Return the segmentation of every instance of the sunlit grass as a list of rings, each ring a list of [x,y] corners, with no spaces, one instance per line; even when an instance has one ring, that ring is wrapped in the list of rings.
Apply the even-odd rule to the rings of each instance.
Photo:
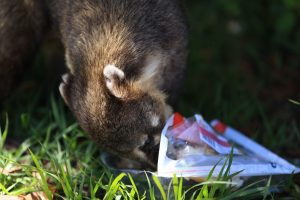
[[[215,168],[213,168],[204,182],[185,185],[187,181],[182,178],[175,176],[167,182],[151,174],[141,174],[144,180],[136,179],[135,175],[112,172],[100,162],[99,151],[97,146],[89,140],[76,124],[68,124],[63,108],[52,98],[50,105],[52,114],[47,123],[41,122],[42,123],[36,131],[40,134],[29,138],[17,146],[6,148],[5,143],[8,134],[10,134],[8,128],[8,119],[6,120],[5,129],[1,132],[1,136],[0,144],[3,144],[0,157],[0,168],[10,172],[8,173],[0,173],[0,195],[24,195],[35,192],[44,192],[39,194],[44,198],[53,199],[164,199],[230,199],[254,197],[261,197],[269,195],[268,185],[260,187],[255,187],[256,183],[237,189],[235,183],[231,181],[233,177],[238,175],[238,173],[230,174],[230,168],[232,161],[232,156],[227,157],[225,162],[218,176],[213,179],[212,175]],[[32,130],[29,124],[28,130]]]

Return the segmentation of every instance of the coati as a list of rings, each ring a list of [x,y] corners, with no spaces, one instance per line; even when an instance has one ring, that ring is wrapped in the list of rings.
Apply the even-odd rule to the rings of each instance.
[[[3,98],[10,93],[15,81],[26,65],[33,57],[46,33],[51,29],[59,34],[59,38],[64,46],[66,64],[69,72],[63,75],[59,90],[65,102],[73,113],[82,129],[88,133],[103,149],[111,153],[143,163],[144,167],[155,168],[156,164],[160,134],[165,120],[178,97],[178,91],[183,79],[187,52],[187,29],[180,0],[0,0],[0,94]]]

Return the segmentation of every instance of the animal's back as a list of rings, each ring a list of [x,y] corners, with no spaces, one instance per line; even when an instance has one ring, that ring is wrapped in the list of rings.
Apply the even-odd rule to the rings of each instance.
[[[142,70],[144,57],[148,55],[154,55],[160,57],[154,59],[162,59],[164,63],[161,67],[160,78],[165,79],[156,81],[160,83],[159,87],[171,95],[169,99],[172,103],[176,101],[176,96],[177,90],[182,81],[185,65],[186,56],[187,34],[185,19],[180,6],[179,0],[84,0],[60,0],[58,1],[52,1],[50,8],[53,18],[54,24],[58,25],[62,37],[62,41],[70,55],[66,59],[71,69],[77,66],[83,66],[85,62],[93,63],[97,62],[97,67],[103,67],[110,63],[117,63],[119,68],[127,72],[127,75],[132,77],[139,76]],[[85,55],[79,57],[77,51],[86,48]]]

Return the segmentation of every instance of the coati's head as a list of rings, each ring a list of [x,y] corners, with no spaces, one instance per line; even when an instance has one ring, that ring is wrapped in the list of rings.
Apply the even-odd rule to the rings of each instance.
[[[74,114],[82,128],[98,143],[106,150],[121,156],[142,162],[147,166],[153,168],[155,167],[158,155],[158,147],[160,138],[160,134],[167,116],[171,113],[171,109],[165,102],[166,97],[157,87],[159,80],[157,73],[160,63],[152,56],[148,56],[144,63],[144,66],[140,66],[140,70],[139,75],[132,76],[133,72],[125,69],[123,70],[113,63],[91,69],[87,68],[80,70],[75,70],[68,74],[63,76],[63,81],[59,88],[62,96],[67,104]]]

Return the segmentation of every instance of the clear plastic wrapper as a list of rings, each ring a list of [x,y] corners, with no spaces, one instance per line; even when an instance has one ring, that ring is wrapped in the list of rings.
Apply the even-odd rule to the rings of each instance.
[[[224,163],[226,157],[232,150],[233,154],[233,161],[231,167],[231,174],[240,171],[239,176],[261,176],[277,174],[283,174],[298,173],[300,170],[296,167],[232,128],[227,126],[215,119],[210,125],[203,119],[201,115],[195,115],[194,117],[186,119],[176,112],[167,122],[162,132],[158,163],[158,176],[167,177],[172,177],[175,173],[177,176],[190,177],[206,177],[212,168],[216,165],[213,175],[217,176]]]

